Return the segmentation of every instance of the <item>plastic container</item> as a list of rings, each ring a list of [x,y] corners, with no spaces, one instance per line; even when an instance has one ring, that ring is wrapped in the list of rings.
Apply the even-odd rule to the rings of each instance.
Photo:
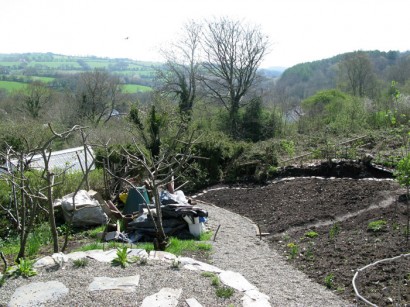
[[[191,234],[195,237],[199,237],[203,232],[204,227],[203,224],[204,223],[199,223],[195,224],[189,224],[189,230]]]

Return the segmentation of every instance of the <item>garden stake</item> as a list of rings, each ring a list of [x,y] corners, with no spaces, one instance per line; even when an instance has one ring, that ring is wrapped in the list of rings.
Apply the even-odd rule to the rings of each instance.
[[[213,241],[215,242],[217,234],[221,225],[218,225],[217,229],[214,236]]]

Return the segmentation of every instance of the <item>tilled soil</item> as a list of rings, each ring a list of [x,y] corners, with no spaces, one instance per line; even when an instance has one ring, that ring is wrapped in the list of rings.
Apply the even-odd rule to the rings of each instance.
[[[265,235],[272,248],[280,252],[296,267],[318,282],[333,290],[339,295],[353,303],[358,303],[352,284],[352,280],[357,270],[376,261],[410,252],[410,244],[407,239],[407,226],[408,212],[406,202],[401,200],[405,191],[393,180],[364,180],[325,178],[295,178],[276,181],[265,186],[212,188],[197,198],[247,217],[254,221]],[[379,306],[396,305],[410,305],[410,257],[405,256],[394,262],[388,261],[364,270],[358,275],[356,284],[360,295]],[[373,221],[380,221],[381,229],[371,228]]]

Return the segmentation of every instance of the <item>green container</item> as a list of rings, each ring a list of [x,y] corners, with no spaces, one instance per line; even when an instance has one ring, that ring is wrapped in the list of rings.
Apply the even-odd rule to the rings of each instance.
[[[137,189],[131,188],[128,192],[126,203],[123,210],[123,214],[133,214],[133,213],[142,211],[142,207],[143,208],[150,204],[148,193],[145,187],[137,187]]]

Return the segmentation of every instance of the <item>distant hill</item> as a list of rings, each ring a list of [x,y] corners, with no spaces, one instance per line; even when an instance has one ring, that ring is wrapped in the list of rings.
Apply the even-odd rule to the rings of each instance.
[[[279,92],[285,93],[289,97],[300,100],[311,96],[319,90],[333,88],[337,87],[339,69],[338,65],[344,58],[346,54],[341,54],[330,58],[312,62],[298,64],[285,70],[276,84]],[[382,83],[389,84],[393,78],[396,79],[395,70],[404,61],[408,59],[410,64],[410,51],[402,53],[396,51],[382,52],[377,50],[375,51],[366,51],[372,65],[375,75]]]
[[[121,58],[101,58],[92,56],[86,57],[69,56],[50,53],[23,53],[21,54],[0,54],[0,87],[7,88],[8,82],[14,82],[26,83],[35,80],[39,80],[49,83],[55,87],[62,86],[58,80],[71,75],[92,70],[96,68],[103,68],[113,74],[120,76],[123,84],[128,85],[128,89],[145,91],[152,86],[155,73],[154,67],[161,64],[159,63],[137,61]]]

